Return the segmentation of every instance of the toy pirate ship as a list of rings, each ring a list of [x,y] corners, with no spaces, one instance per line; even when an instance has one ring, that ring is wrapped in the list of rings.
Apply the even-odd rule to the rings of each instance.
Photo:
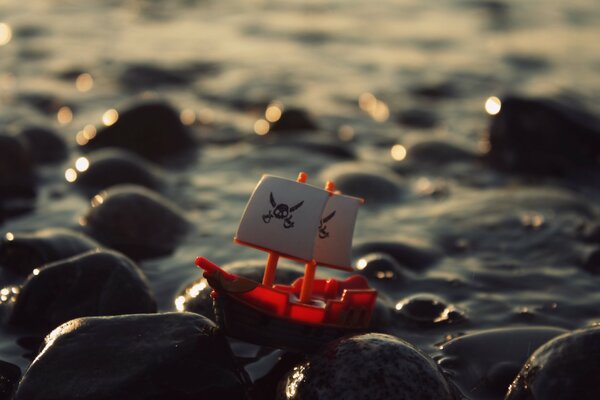
[[[254,191],[246,207],[235,238],[236,243],[250,246],[269,253],[262,283],[227,272],[205,258],[197,257],[196,264],[204,270],[204,276],[213,289],[212,295],[217,322],[228,335],[254,343],[297,350],[314,350],[329,341],[346,334],[366,330],[378,293],[369,287],[364,276],[354,275],[344,280],[328,279],[315,279],[316,267],[320,266],[350,271],[352,238],[357,212],[364,200],[336,193],[331,181],[322,189],[306,184],[306,174],[300,173],[296,181],[268,175],[263,176]],[[305,274],[290,285],[273,284],[279,256],[305,263]]]

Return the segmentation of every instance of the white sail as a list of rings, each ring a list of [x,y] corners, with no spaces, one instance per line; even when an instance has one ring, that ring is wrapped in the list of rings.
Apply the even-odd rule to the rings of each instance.
[[[352,241],[356,218],[359,206],[363,203],[362,199],[343,195],[336,194],[331,196],[325,208],[321,218],[321,223],[316,238],[316,242],[314,259],[321,265],[346,269],[350,269]]]
[[[328,191],[291,180],[273,176],[265,175],[257,185],[246,207],[236,235],[236,240],[241,243],[273,251],[282,255],[307,261],[313,261],[315,252],[315,237],[317,237],[322,214],[330,195]]]

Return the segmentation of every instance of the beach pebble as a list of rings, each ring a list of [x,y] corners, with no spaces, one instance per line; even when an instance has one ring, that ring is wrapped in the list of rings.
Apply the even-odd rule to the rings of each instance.
[[[277,132],[298,131],[312,131],[318,129],[317,125],[305,110],[297,108],[285,108],[282,113],[280,118],[272,124],[271,131]]]
[[[452,324],[464,321],[466,318],[463,313],[456,309],[453,305],[449,304],[439,297],[428,294],[416,294],[405,298],[399,301],[395,307],[397,314],[404,323],[408,325],[421,328],[444,324]]]
[[[363,256],[357,261],[357,268],[360,274],[365,276],[371,281],[383,284],[388,283],[392,283],[399,284],[406,280],[406,272],[394,258],[388,254],[384,253],[371,253]]]
[[[215,321],[212,298],[210,296],[212,289],[204,277],[201,277],[185,287],[175,299],[175,306],[180,311],[187,311],[197,313],[205,316]],[[229,272],[260,282],[262,281],[266,263],[266,259],[262,260],[244,260],[226,264],[222,267]],[[296,279],[303,276],[303,266],[283,259],[279,259],[276,276],[276,283],[283,284],[290,284]],[[201,274],[202,270],[197,270]]]
[[[406,110],[400,112],[398,116],[398,122],[403,125],[414,128],[421,128],[426,129],[435,127],[438,123],[438,116],[433,112],[426,109],[415,108]]]
[[[199,315],[190,313],[165,313],[102,317],[91,317],[72,320],[58,327],[47,336],[41,352],[25,373],[15,396],[15,400],[45,400],[108,399],[123,400],[127,399],[148,400],[244,399],[241,377],[235,365],[228,344],[211,321]]]
[[[77,169],[77,163],[74,168],[77,172],[77,176],[74,182],[78,187],[82,189],[87,193],[97,192],[112,186],[120,184],[133,184],[143,186],[153,190],[160,190],[163,185],[163,181],[159,167],[151,163],[131,152],[125,150],[115,149],[101,149],[90,153],[85,157],[79,158],[77,161],[84,159],[88,161],[83,165],[86,167]]]
[[[296,365],[281,381],[279,385],[277,399],[295,400],[306,399],[369,399],[373,400],[384,399],[409,400],[426,399],[449,400],[454,398],[448,383],[433,360],[412,345],[396,337],[384,334],[370,333],[341,339],[331,343],[319,353],[309,357],[306,362]]]
[[[14,325],[43,330],[52,329],[62,323],[78,317],[102,315],[117,315],[133,313],[151,313],[156,311],[156,304],[145,277],[135,263],[123,255],[113,251],[100,250],[89,252],[70,258],[46,265],[35,270],[23,285],[14,304],[10,320]]]
[[[465,396],[472,399],[497,398],[502,398],[506,392],[509,385],[513,381],[522,365],[535,350],[549,340],[568,331],[560,328],[531,326],[533,327],[518,327],[484,330],[452,339],[440,346],[441,353],[438,364],[452,379]]]
[[[539,347],[524,364],[517,377],[511,385],[505,398],[507,400],[595,400],[600,398],[600,386],[597,381],[600,374],[600,326],[576,331],[559,336]]]
[[[39,126],[29,126],[22,129],[19,134],[24,140],[28,147],[32,161],[36,164],[42,164],[55,163],[63,160],[67,157],[68,149],[65,141],[58,133],[51,129]]]
[[[390,257],[402,266],[410,270],[419,270],[428,267],[437,261],[441,256],[440,251],[426,244],[408,240],[402,241],[398,240],[396,241],[376,241],[360,243],[353,247],[353,254],[357,257],[364,256],[373,253],[377,253],[389,255]]]
[[[185,127],[180,120],[179,114],[169,104],[157,101],[140,104],[134,106],[119,113],[118,119],[112,125],[99,129],[96,135],[81,148],[86,151],[107,147],[118,147],[131,151],[154,161],[161,161],[170,157],[184,154],[194,147],[194,141]]]
[[[35,193],[32,164],[32,156],[24,140],[14,135],[0,133],[0,203],[4,197],[10,197],[33,196]]]
[[[441,100],[446,99],[455,98],[460,94],[455,84],[450,81],[441,81],[439,82],[423,82],[413,86],[410,89],[411,94],[430,100]]]
[[[49,228],[32,232],[8,232],[0,239],[0,266],[20,275],[27,276],[36,268],[48,263],[66,258],[101,247],[99,243],[82,233],[62,228]]]
[[[107,246],[118,250],[135,259],[155,257],[170,254],[175,248],[185,233],[191,228],[181,209],[159,194],[143,187],[134,185],[118,185],[101,192],[92,198],[91,207],[81,222],[87,228],[92,236]]]
[[[562,175],[579,168],[596,167],[600,166],[600,123],[597,117],[570,102],[547,99],[533,99],[517,97],[502,98],[501,111],[492,118],[490,128],[490,145],[489,160],[495,166],[513,171],[554,175]]]
[[[0,360],[0,400],[10,400],[18,383],[21,376],[21,371],[19,367],[6,361]]]
[[[367,204],[365,205],[386,203],[399,201],[404,193],[402,188],[404,184],[403,180],[392,171],[386,168],[373,165],[349,162],[335,164],[321,171],[320,178],[324,181],[329,180],[334,182],[336,189],[340,190],[343,194],[364,198]]]
[[[415,143],[408,147],[406,161],[438,166],[458,162],[462,163],[475,161],[477,157],[475,153],[469,149],[456,143],[452,143],[448,141],[436,139],[426,139]]]

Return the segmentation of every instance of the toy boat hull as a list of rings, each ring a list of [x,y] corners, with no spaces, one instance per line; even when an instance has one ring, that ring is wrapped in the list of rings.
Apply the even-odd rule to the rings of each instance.
[[[314,301],[309,304],[300,303],[297,299],[302,283],[301,277],[291,285],[277,285],[270,287],[227,272],[204,258],[199,257],[195,262],[205,271],[204,276],[213,289],[214,307],[218,325],[231,337],[263,345],[307,352],[316,350],[330,341],[345,335],[363,332],[368,329],[371,314],[376,298],[376,291],[368,287],[365,277],[357,275],[342,281],[331,279],[315,279]]]

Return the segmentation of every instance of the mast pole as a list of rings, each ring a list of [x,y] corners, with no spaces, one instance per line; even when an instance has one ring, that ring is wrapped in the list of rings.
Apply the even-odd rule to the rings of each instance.
[[[316,270],[317,262],[314,260],[305,264],[305,271],[299,299],[301,303],[309,303],[311,300],[312,291],[313,287]],[[335,185],[331,181],[327,181],[325,186],[325,190],[329,191],[331,196],[335,189]]]
[[[268,254],[268,256],[263,277],[262,284],[266,286],[272,286],[275,280],[276,270],[279,258],[279,254],[275,252],[271,251]],[[300,172],[297,178],[297,182],[305,183],[307,179],[307,174],[304,172]]]

